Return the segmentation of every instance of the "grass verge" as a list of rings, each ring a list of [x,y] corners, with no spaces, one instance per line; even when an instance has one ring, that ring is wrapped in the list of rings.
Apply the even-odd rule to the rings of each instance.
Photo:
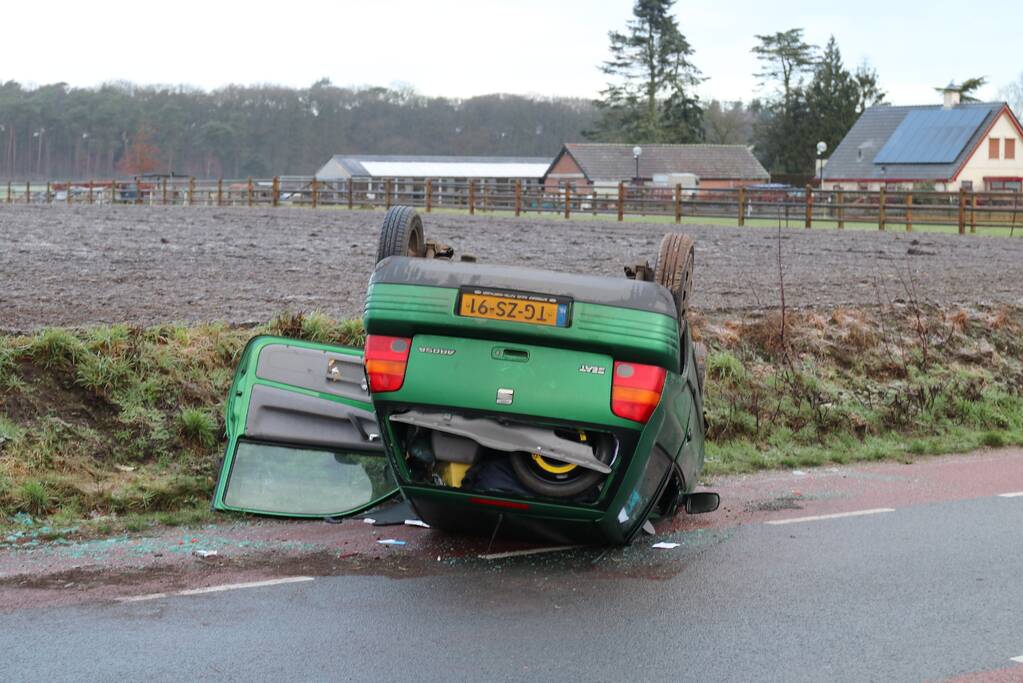
[[[1023,443],[1023,309],[942,309],[896,304],[872,310],[837,309],[830,312],[789,312],[783,320],[779,313],[722,318],[693,316],[694,333],[707,345],[706,411],[709,419],[706,472],[708,476],[765,469],[914,457]],[[224,325],[136,327],[115,325],[78,330],[48,329],[31,336],[0,336],[0,526],[5,534],[23,534],[26,519],[40,520],[33,533],[92,534],[142,530],[153,524],[198,523],[212,518],[208,508],[223,449],[223,406],[235,365],[247,340],[261,332],[357,347],[365,340],[360,321],[337,321],[320,314],[284,314],[258,328],[234,328]]]
[[[236,363],[248,338],[266,333],[360,347],[364,337],[360,321],[336,322],[323,314],[283,314],[258,328],[234,328],[224,325],[135,327],[114,325],[83,329],[47,329],[31,336],[0,336],[0,527],[19,529],[31,517],[49,527],[99,532],[135,530],[149,524],[204,520],[222,454],[224,428],[223,405]]]
[[[734,473],[774,467],[800,467],[886,459],[906,460],[917,456],[1023,444],[1023,311],[1016,309],[942,309],[895,303],[880,310],[837,309],[825,315],[818,312],[789,312],[783,320],[780,313],[694,325],[708,347],[706,405],[709,422],[706,475]]]

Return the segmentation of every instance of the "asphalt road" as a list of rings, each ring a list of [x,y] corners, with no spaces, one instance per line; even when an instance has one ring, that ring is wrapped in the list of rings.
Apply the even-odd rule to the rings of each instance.
[[[983,672],[965,680],[1023,680],[1023,667],[1010,660],[1023,654],[1023,543],[1023,498],[990,494],[975,498],[927,502],[871,514],[773,524],[762,521],[685,532],[676,550],[651,550],[648,539],[624,551],[579,550],[469,565],[460,571],[406,579],[371,576],[329,576],[293,583],[188,596],[177,595],[129,603],[105,602],[58,608],[25,609],[0,615],[0,648],[4,680],[139,680],[478,680],[923,681]],[[613,568],[629,553],[669,553],[681,570],[667,578],[617,574]]]

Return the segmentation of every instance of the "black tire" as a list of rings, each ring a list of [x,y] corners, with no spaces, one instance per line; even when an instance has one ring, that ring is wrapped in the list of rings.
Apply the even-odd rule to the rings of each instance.
[[[684,495],[684,481],[680,470],[676,467],[673,471],[665,488],[655,508],[657,512],[660,516],[665,518],[675,516],[678,511]]]
[[[388,210],[384,219],[380,234],[377,258],[378,262],[390,256],[401,256],[424,257],[426,252],[426,245],[422,220],[414,208],[407,206],[395,206]]]
[[[562,479],[555,478],[542,472],[536,465],[531,453],[517,452],[511,454],[511,466],[521,484],[532,492],[542,496],[553,498],[569,498],[582,494],[602,481],[607,475],[588,469],[577,467]],[[602,463],[610,464],[614,456],[614,439],[602,435],[596,444],[595,455]]]
[[[655,281],[670,290],[674,298],[680,319],[686,316],[692,293],[695,250],[693,240],[687,235],[680,233],[666,233],[662,240],[655,268]]]

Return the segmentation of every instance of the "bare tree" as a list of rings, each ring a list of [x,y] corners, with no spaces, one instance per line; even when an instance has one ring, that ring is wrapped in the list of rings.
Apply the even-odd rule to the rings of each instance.
[[[1008,84],[999,90],[999,96],[1009,104],[1018,117],[1023,117],[1023,72],[1021,72],[1016,81]]]

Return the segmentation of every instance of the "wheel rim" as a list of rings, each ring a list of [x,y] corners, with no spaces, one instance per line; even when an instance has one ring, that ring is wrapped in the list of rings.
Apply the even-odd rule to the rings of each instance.
[[[406,252],[406,256],[418,256],[422,250],[422,246],[420,242],[420,232],[414,229],[410,231],[408,246]]]
[[[569,463],[559,463],[556,461],[550,461],[546,459],[538,453],[533,453],[531,455],[534,463],[545,472],[554,475],[564,475],[574,470],[579,466]]]

